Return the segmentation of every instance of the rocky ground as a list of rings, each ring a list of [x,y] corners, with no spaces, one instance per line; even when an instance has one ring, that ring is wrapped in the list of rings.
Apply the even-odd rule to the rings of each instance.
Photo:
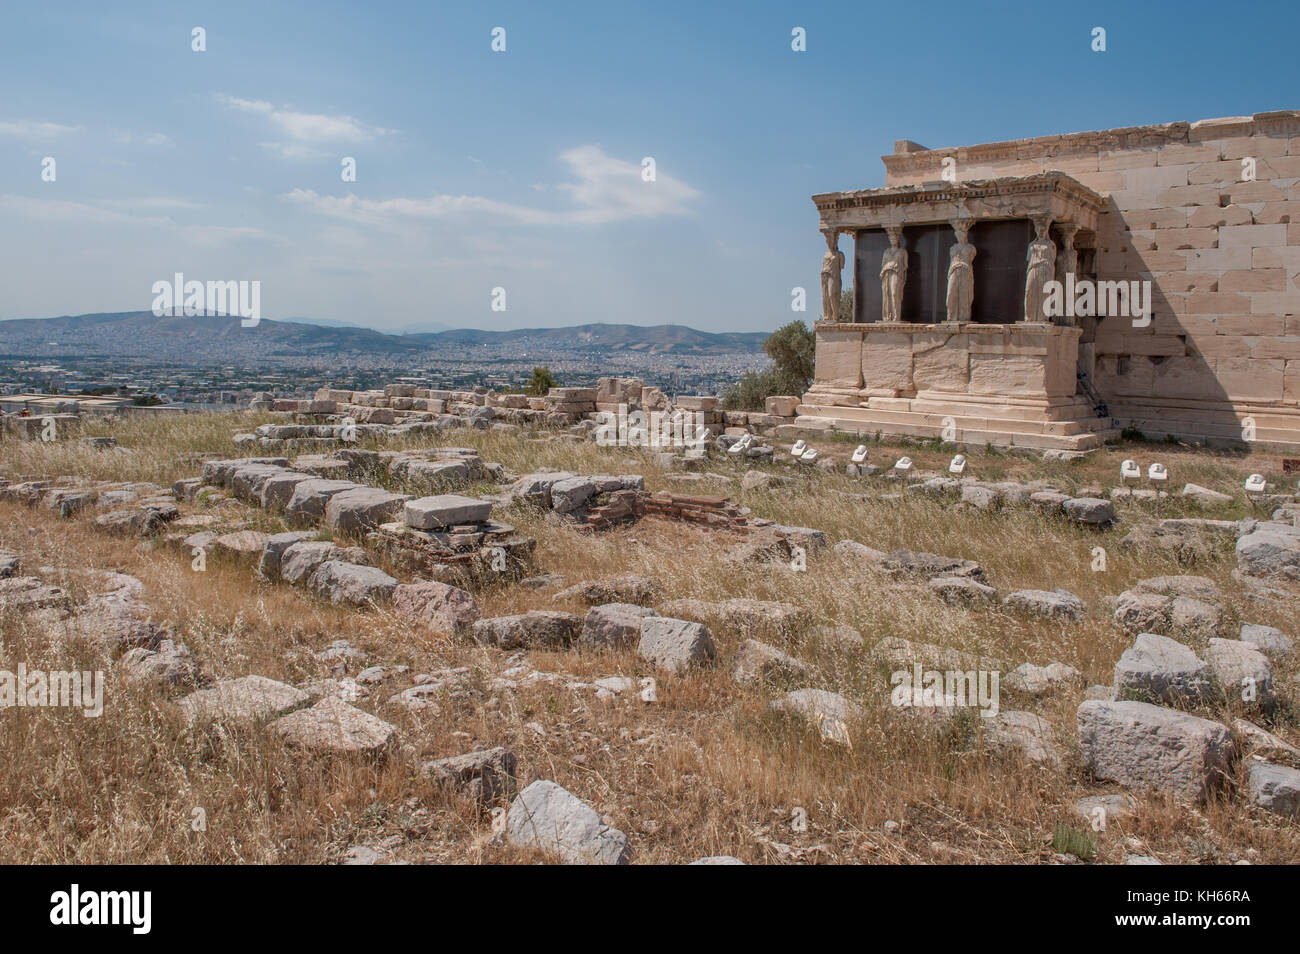
[[[1300,596],[1300,508],[1278,456],[1217,453],[1170,445],[1126,445],[1070,460],[969,451],[965,474],[947,473],[952,448],[869,444],[870,463],[847,471],[855,442],[813,441],[816,459],[799,465],[772,435],[762,456],[730,453],[727,438],[702,457],[598,446],[570,422],[522,421],[502,430],[466,421],[299,446],[279,416],[252,413],[86,424],[75,438],[0,444],[0,630],[5,668],[106,671],[104,715],[23,706],[0,710],[7,759],[0,769],[0,860],[12,862],[522,862],[540,860],[653,863],[1289,862],[1300,853],[1300,730],[1296,611]],[[921,669],[998,674],[997,714],[955,705],[899,705],[895,675]],[[1123,458],[1167,464],[1169,483],[1120,486]],[[1241,485],[1255,471],[1272,485],[1250,500]]]

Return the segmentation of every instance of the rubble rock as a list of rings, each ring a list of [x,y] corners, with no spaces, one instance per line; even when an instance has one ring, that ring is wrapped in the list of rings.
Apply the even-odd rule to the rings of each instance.
[[[1151,789],[1190,799],[1202,799],[1229,771],[1237,750],[1228,728],[1216,722],[1144,702],[1126,701],[1115,702],[1085,701],[1079,706],[1077,718],[1080,752],[1085,766],[1097,777],[1113,781],[1130,788]]]
[[[472,595],[466,590],[437,581],[423,580],[407,584],[400,584],[393,590],[392,599],[393,610],[401,616],[439,632],[452,634],[468,630],[480,617],[480,610]]]
[[[178,704],[187,721],[192,725],[206,720],[221,721],[246,721],[271,719],[304,705],[310,700],[308,695],[292,686],[258,675],[250,675],[241,678],[222,680],[207,688],[198,690],[179,700]]]
[[[1053,591],[1033,590],[1023,590],[1010,593],[1003,600],[1004,607],[1019,612],[1054,619],[1079,620],[1085,616],[1085,606],[1077,596],[1061,589]]]
[[[1210,667],[1185,645],[1167,637],[1150,633],[1141,633],[1131,647],[1123,653],[1115,668],[1115,685],[1118,697],[1126,699],[1153,699],[1172,704],[1195,704],[1207,698],[1211,682]]]
[[[350,603],[354,605],[376,604],[388,601],[399,582],[377,567],[365,566],[331,559],[320,564],[308,578],[307,585],[312,592],[335,603]]]
[[[293,712],[272,722],[270,727],[290,745],[313,752],[331,754],[377,756],[383,754],[396,737],[397,730],[394,726],[370,714],[332,697],[328,696],[313,706]]]
[[[520,614],[480,619],[472,625],[472,637],[480,643],[503,649],[524,648],[562,648],[570,646],[580,635],[583,625],[583,617],[565,612],[536,610]]]
[[[638,642],[641,635],[641,623],[644,618],[658,615],[655,610],[635,604],[622,602],[613,602],[592,607],[585,616],[579,641],[583,645],[616,648],[627,648]]]
[[[1243,641],[1211,638],[1206,653],[1206,659],[1217,683],[1229,702],[1240,702],[1248,705],[1267,706],[1271,704],[1273,696],[1273,679],[1271,665],[1268,658],[1252,644]]]
[[[789,681],[806,678],[808,674],[807,666],[796,658],[772,646],[757,640],[750,639],[743,642],[736,654],[734,661],[733,677],[736,682],[742,685],[774,681]]]
[[[695,665],[701,664],[715,657],[715,650],[711,635],[704,624],[666,617],[655,616],[642,619],[638,655],[660,667],[679,674],[684,673]]]
[[[436,784],[456,792],[472,801],[482,810],[487,810],[493,803],[512,800],[516,794],[517,761],[515,755],[504,747],[496,747],[427,762],[423,766],[423,771],[434,779]]]
[[[604,824],[599,814],[575,796],[552,781],[538,780],[526,787],[513,802],[507,816],[506,827],[507,840],[514,846],[535,848],[558,855],[568,864],[627,864],[630,852],[627,836],[621,831]]]

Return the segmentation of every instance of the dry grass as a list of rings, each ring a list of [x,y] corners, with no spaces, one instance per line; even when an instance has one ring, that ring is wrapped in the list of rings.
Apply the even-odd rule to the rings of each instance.
[[[399,726],[400,746],[381,765],[292,754],[262,727],[186,729],[166,696],[110,677],[102,719],[54,708],[1,711],[0,862],[313,863],[335,860],[352,845],[380,846],[389,857],[419,861],[506,862],[533,860],[491,839],[490,823],[421,778],[420,761],[501,744],[518,754],[523,782],[548,777],[579,795],[630,835],[637,862],[679,862],[730,853],[750,862],[1049,862],[1058,823],[1087,829],[1071,808],[1079,796],[1115,790],[1088,780],[1072,758],[1059,771],[1033,767],[985,753],[974,718],[938,735],[903,724],[887,705],[888,677],[862,659],[791,632],[766,636],[817,667],[813,682],[865,703],[868,714],[845,749],[769,713],[766,704],[780,689],[736,687],[724,662],[749,633],[713,626],[722,665],[681,678],[654,673],[631,653],[501,652],[413,629],[387,613],[333,608],[292,587],[257,583],[248,567],[214,560],[199,574],[176,549],[97,533],[90,515],[62,521],[46,511],[0,502],[0,546],[19,551],[28,567],[114,569],[140,578],[156,620],[172,627],[217,678],[255,673],[295,683],[330,675],[312,652],[348,638],[375,664],[411,666],[358,704]],[[1106,600],[1144,577],[1189,571],[1162,554],[1121,550],[1117,540],[1151,508],[1121,508],[1125,526],[1095,534],[1026,510],[993,515],[950,509],[928,498],[886,499],[896,486],[811,473],[773,491],[740,493],[730,461],[708,465],[718,476],[684,484],[644,455],[562,440],[466,431],[450,438],[519,473],[549,465],[586,473],[644,473],[649,487],[729,494],[759,515],[883,549],[906,547],[977,560],[998,590],[1065,587],[1086,600],[1090,616],[1080,623],[1058,623],[946,606],[917,585],[892,582],[823,554],[810,555],[807,573],[771,566],[739,572],[721,567],[728,538],[652,519],[600,535],[580,533],[522,509],[497,514],[537,538],[536,568],[575,581],[631,571],[656,576],[667,599],[747,596],[797,603],[821,622],[853,626],[871,643],[891,635],[995,655],[1011,663],[1061,661],[1077,667],[1092,682],[1105,682],[1129,639],[1110,626]],[[269,419],[245,414],[88,424],[87,433],[112,433],[130,453],[90,453],[78,445],[0,444],[3,476],[170,481],[198,473],[193,455],[238,456],[229,436]],[[1195,810],[1150,797],[1134,818],[1096,836],[1097,861],[1114,863],[1133,850],[1171,861],[1292,861],[1300,852],[1300,828],[1228,798]],[[1252,470],[1280,478],[1279,460],[1157,446],[1108,449],[1077,465],[972,453],[971,470],[983,478],[1047,479],[1064,490],[1116,486],[1123,456],[1168,463],[1176,490],[1186,480],[1235,494]],[[657,675],[659,702],[599,701],[590,692],[543,684],[510,692],[490,690],[488,679],[522,660],[535,669],[586,678]],[[104,668],[90,645],[59,645],[25,619],[0,616],[5,668]],[[459,665],[474,668],[480,692],[446,702],[437,714],[407,712],[384,701],[417,674]],[[1249,601],[1235,580],[1230,542],[1192,569],[1225,589],[1229,616],[1294,629],[1295,607]],[[1071,753],[1080,688],[1033,703],[1003,691],[1002,707],[1031,708],[1048,718]],[[549,593],[503,584],[477,594],[485,616],[554,606]],[[871,450],[875,461],[910,454],[920,468],[942,469],[950,450],[881,444]],[[1300,743],[1294,707],[1283,706],[1267,725],[1293,743]],[[1286,669],[1275,680],[1294,705],[1296,672]],[[1107,571],[1089,570],[1095,546],[1108,550]],[[851,445],[825,441],[821,451],[844,460]],[[238,511],[255,525],[276,529],[274,517]],[[1250,512],[1244,501],[1211,516],[1240,517]],[[791,828],[796,808],[807,812],[807,831]],[[192,830],[195,808],[206,813],[206,831]],[[86,581],[64,574],[74,591]]]

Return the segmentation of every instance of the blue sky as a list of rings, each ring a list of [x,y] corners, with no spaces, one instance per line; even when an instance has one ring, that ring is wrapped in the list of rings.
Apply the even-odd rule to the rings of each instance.
[[[603,321],[685,324],[711,331],[772,329],[795,317],[815,317],[821,244],[812,193],[883,185],[881,156],[903,137],[931,147],[1300,107],[1294,44],[1300,4],[1259,0],[1242,7],[1206,2],[1091,3],[1074,8],[1038,3],[701,2],[501,3],[111,3],[8,4],[0,45],[0,318],[149,309],[159,279],[259,280],[265,317],[310,317],[396,330],[435,324],[496,329]],[[791,316],[791,288],[809,290],[809,313]],[[357,182],[340,180],[342,157],[356,158]],[[1107,29],[1107,52],[1089,49],[1094,26]],[[806,29],[807,52],[791,50],[792,28]],[[506,28],[506,52],[491,51],[493,27]],[[192,28],[206,30],[206,52],[191,50]],[[656,182],[642,182],[642,159],[655,158]],[[41,181],[42,159],[55,158],[56,181]],[[506,311],[490,309],[495,287],[506,289]]]

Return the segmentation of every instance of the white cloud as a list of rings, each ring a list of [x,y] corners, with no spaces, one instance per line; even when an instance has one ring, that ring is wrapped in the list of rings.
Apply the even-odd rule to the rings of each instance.
[[[11,121],[0,121],[0,135],[8,135],[26,139],[46,139],[67,133],[81,131],[82,126],[68,126],[55,123],[26,120],[15,120]]]
[[[609,157],[598,145],[569,149],[560,156],[577,180],[549,187],[570,197],[575,208],[554,210],[507,202],[480,196],[437,194],[428,198],[361,199],[352,194],[340,197],[319,194],[311,190],[295,189],[284,197],[328,215],[369,224],[385,224],[403,220],[462,217],[524,225],[604,224],[613,222],[685,214],[690,201],[699,195],[699,191],[672,177],[658,172],[655,182],[642,181],[640,163]]]
[[[329,154],[324,151],[313,147],[300,144],[286,144],[279,142],[269,141],[258,144],[280,158],[287,159],[317,159]]]
[[[215,100],[227,107],[238,111],[265,116],[272,122],[290,139],[300,143],[367,142],[381,136],[392,134],[393,130],[365,124],[351,116],[304,113],[285,108],[277,108],[269,101],[244,99],[216,93]],[[281,156],[293,158],[302,155],[281,150]],[[278,143],[262,144],[279,147]]]
[[[160,196],[144,196],[134,198],[98,200],[100,205],[121,209],[147,208],[152,209],[193,209],[204,208],[203,204],[182,199]]]
[[[11,194],[0,194],[0,210],[42,222],[70,222],[82,227],[95,225],[128,226],[144,226],[155,232],[164,231],[191,245],[205,247],[249,240],[281,244],[286,241],[281,237],[252,226],[193,225],[178,223],[167,216],[136,215],[120,209],[142,208],[198,208],[193,203],[163,198],[135,200],[105,200],[106,207],[68,200],[37,199]]]
[[[141,133],[136,133],[129,131],[123,130],[116,133],[116,139],[120,142],[127,145],[138,144],[157,147],[174,145],[173,141],[165,134],[159,132]]]

